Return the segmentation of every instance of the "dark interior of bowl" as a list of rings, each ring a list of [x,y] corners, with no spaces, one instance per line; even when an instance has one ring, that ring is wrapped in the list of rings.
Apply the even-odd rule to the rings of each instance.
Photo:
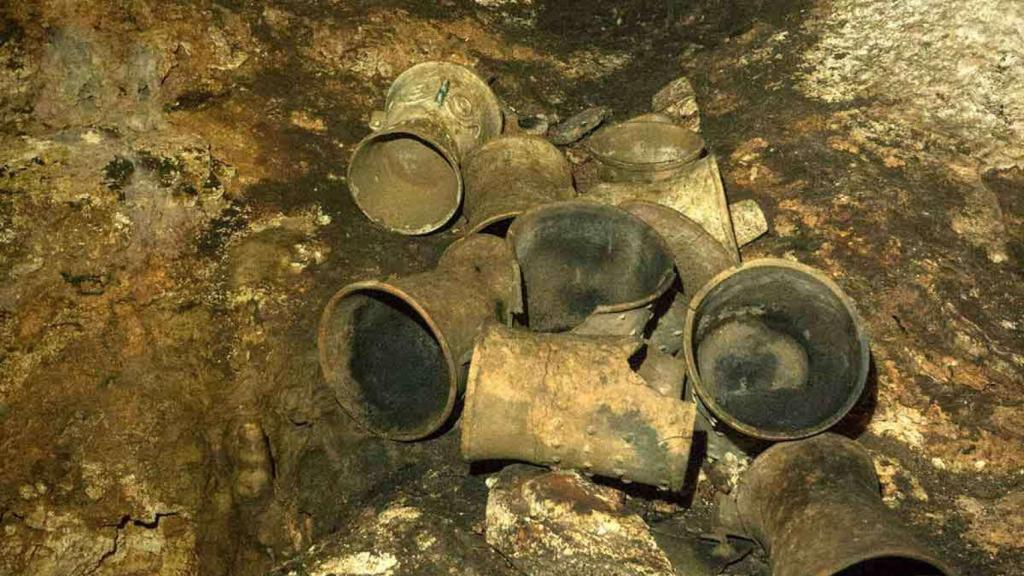
[[[851,408],[862,390],[866,376],[866,343],[859,333],[855,318],[843,300],[826,285],[808,273],[787,267],[759,266],[740,270],[710,291],[700,304],[695,316],[693,345],[704,394],[720,417],[754,428],[769,438],[798,437],[831,425]]]
[[[945,572],[927,562],[901,557],[883,557],[864,561],[838,572],[833,576],[943,576]]]
[[[550,207],[521,218],[516,227],[514,248],[522,270],[526,323],[533,330],[549,332],[569,330],[580,324],[599,306],[611,306],[649,300],[665,288],[673,272],[673,260],[657,233],[640,219],[611,206],[574,204]]]
[[[353,158],[350,173],[350,184],[355,192],[358,205],[370,218],[393,230],[408,233],[421,233],[435,229],[447,222],[457,208],[460,200],[460,183],[456,171],[441,151],[428,142],[412,134],[402,133],[391,133],[378,136],[363,144]]]
[[[492,235],[503,238],[507,236],[509,228],[514,221],[516,216],[503,217],[494,219],[478,230],[478,233]]]
[[[450,373],[442,348],[435,335],[416,310],[403,300],[386,292],[375,290],[363,290],[344,297],[326,321],[324,344],[337,381],[331,383],[339,392],[339,400],[347,410],[375,431],[386,436],[401,436],[423,430],[431,425],[445,409],[450,391]]]

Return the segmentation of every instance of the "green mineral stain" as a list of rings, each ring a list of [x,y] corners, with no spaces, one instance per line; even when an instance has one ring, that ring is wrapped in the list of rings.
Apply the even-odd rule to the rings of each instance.
[[[443,105],[449,91],[450,87],[450,81],[446,78],[442,83],[435,97],[435,102],[439,107]]]

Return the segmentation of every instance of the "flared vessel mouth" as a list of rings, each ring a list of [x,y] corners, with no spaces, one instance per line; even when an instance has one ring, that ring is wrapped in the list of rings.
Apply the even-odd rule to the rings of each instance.
[[[333,297],[325,309],[320,323],[319,344],[320,361],[326,378],[333,389],[341,406],[354,418],[378,435],[397,440],[411,440],[425,437],[440,428],[451,414],[457,394],[457,370],[446,341],[426,311],[401,290],[381,282],[365,282],[345,288]]]
[[[667,290],[675,275],[673,257],[659,234],[642,220],[616,207],[581,201],[569,201],[550,204],[525,213],[514,221],[507,236],[519,261],[523,276],[525,311],[525,323],[533,330],[547,332],[567,331],[577,326],[593,313],[623,311],[639,307],[651,302]]]
[[[814,269],[784,260],[764,259],[720,273],[694,297],[684,332],[687,361],[697,394],[714,415],[740,431],[757,438],[777,440],[801,438],[820,432],[834,425],[853,407],[864,389],[869,365],[868,344],[852,302],[832,281]]]
[[[462,180],[457,162],[444,147],[423,135],[408,131],[396,130],[371,135],[361,143],[351,159],[348,180],[354,201],[368,218],[387,229],[406,235],[426,234],[442,227],[452,219],[459,207],[462,195]]]

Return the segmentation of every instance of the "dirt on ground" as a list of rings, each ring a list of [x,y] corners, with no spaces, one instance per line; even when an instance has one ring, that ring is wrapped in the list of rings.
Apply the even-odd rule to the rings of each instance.
[[[512,111],[562,120],[592,105],[610,106],[614,120],[649,111],[652,94],[681,75],[694,82],[708,149],[719,157],[730,201],[755,198],[769,216],[770,234],[744,249],[743,256],[792,257],[828,272],[856,300],[873,342],[869,392],[839,430],[860,440],[875,456],[886,503],[970,575],[1024,575],[1024,202],[1024,7],[1012,0],[886,2],[879,0],[636,1],[450,0],[440,1],[40,0],[0,5],[0,525],[0,574],[261,574],[366,515],[363,510],[398,493],[430,518],[430,503],[458,501],[467,520],[454,541],[463,546],[484,512],[487,469],[471,469],[459,459],[456,430],[421,443],[393,443],[369,437],[341,411],[318,371],[314,332],[323,304],[345,282],[429,269],[455,232],[413,238],[382,232],[357,212],[344,180],[349,156],[394,76],[417,61],[448,60],[475,67]],[[689,498],[691,506],[636,504],[654,525],[706,524],[713,491],[706,478]]]

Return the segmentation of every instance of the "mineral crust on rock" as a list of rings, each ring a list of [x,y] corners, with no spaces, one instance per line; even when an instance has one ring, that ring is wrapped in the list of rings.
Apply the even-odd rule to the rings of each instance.
[[[452,519],[400,499],[378,510],[368,509],[354,519],[347,529],[312,547],[300,556],[270,572],[267,576],[420,576],[431,575],[502,576],[518,574],[503,557],[485,544],[481,536],[458,526]]]
[[[505,469],[495,478],[488,497],[486,531],[487,542],[510,560],[517,569],[527,574],[558,574],[564,576],[588,576],[596,574],[615,576],[674,576],[672,565],[657,545],[648,527],[640,517],[624,509],[624,494],[612,488],[595,484],[575,472],[550,472],[523,465],[514,465]]]

